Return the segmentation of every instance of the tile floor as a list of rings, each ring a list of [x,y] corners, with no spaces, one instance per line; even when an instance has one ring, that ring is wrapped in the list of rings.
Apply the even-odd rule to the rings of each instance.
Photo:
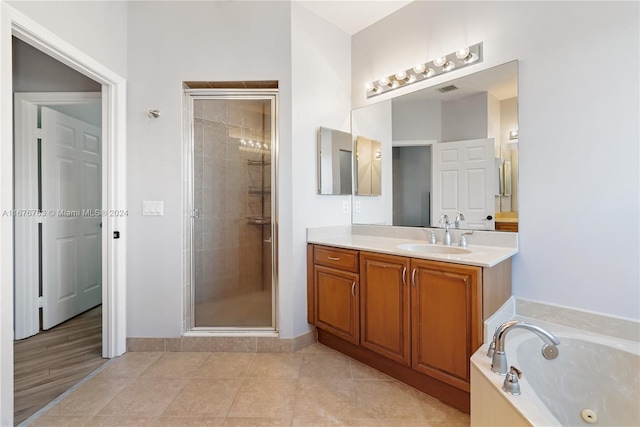
[[[34,426],[277,426],[303,427],[326,426],[380,426],[389,427],[468,426],[470,417],[416,390],[323,345],[316,343],[296,353],[188,353],[130,352],[106,365],[104,369],[29,425]]]

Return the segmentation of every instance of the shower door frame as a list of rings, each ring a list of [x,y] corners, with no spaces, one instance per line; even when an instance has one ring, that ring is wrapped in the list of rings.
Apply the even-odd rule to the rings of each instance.
[[[185,335],[197,336],[220,333],[227,335],[235,333],[243,335],[250,333],[256,335],[277,336],[278,330],[278,233],[278,195],[277,189],[278,157],[278,89],[191,89],[184,86],[184,98],[183,119],[185,123],[185,145],[183,166],[185,179],[185,234],[184,239],[186,251],[184,264],[185,270],[185,290],[184,295],[185,305],[184,328]],[[195,262],[195,242],[194,238],[195,220],[197,216],[195,204],[195,171],[194,164],[195,152],[194,129],[194,101],[207,99],[218,100],[269,100],[271,108],[271,140],[270,144],[271,166],[271,175],[270,179],[271,191],[271,270],[271,327],[248,326],[220,327],[211,327],[195,326],[195,272],[193,267]]]

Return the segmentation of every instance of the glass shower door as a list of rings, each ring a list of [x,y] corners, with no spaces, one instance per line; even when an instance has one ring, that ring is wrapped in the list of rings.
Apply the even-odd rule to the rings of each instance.
[[[274,305],[272,263],[272,178],[271,163],[273,146],[275,142],[275,96],[226,95],[192,96],[194,178],[193,183],[195,216],[193,226],[192,326],[196,328],[231,329],[237,328],[274,329]]]

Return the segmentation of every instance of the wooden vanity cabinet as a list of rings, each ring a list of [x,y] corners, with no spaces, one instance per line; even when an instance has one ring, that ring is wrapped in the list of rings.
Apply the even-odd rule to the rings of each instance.
[[[470,407],[470,357],[483,343],[483,322],[511,296],[511,263],[510,259],[488,268],[361,251],[341,249],[308,244],[308,296],[309,322],[317,327],[319,341],[414,387],[468,414]]]
[[[482,268],[478,267],[433,261],[412,259],[411,264],[412,279],[411,288],[412,364],[412,368],[466,391],[470,390],[470,370],[469,361],[471,356],[482,343],[482,300],[479,291],[482,287]]]
[[[361,346],[406,366],[411,366],[410,298],[409,273],[410,269],[410,262],[409,258],[373,253],[361,252],[360,256],[361,272],[361,280],[360,303]]]
[[[316,246],[310,247],[313,264],[313,285],[311,290],[313,300],[312,307],[313,313],[312,317],[316,326],[344,340],[357,345],[359,341],[360,332],[359,319],[359,267],[358,252],[354,251]]]

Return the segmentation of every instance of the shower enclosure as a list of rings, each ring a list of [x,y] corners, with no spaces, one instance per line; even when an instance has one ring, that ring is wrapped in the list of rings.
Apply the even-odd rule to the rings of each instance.
[[[187,92],[191,125],[192,146],[191,279],[190,330],[275,330],[275,295],[274,244],[275,196],[273,192],[275,180],[272,167],[276,145],[276,90],[202,90]]]

